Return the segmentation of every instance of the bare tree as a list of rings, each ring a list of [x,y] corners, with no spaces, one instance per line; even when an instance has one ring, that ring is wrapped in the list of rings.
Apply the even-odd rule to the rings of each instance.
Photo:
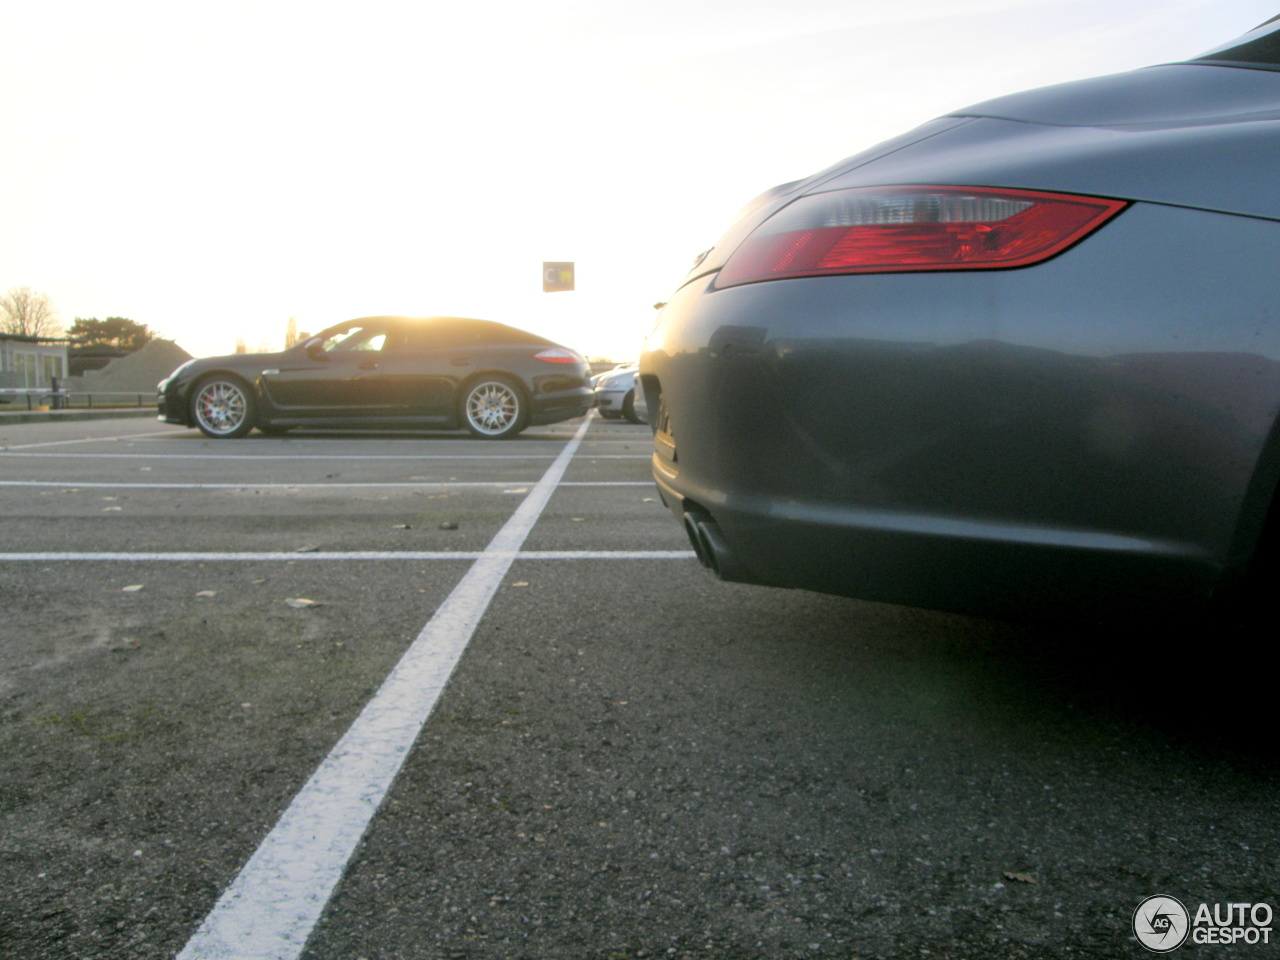
[[[63,331],[50,300],[46,295],[36,293],[29,288],[21,287],[11,289],[0,297],[0,331],[24,336],[53,337],[61,335]]]
[[[285,340],[285,348],[287,349],[299,342],[299,334],[297,328],[296,318],[291,316],[288,321],[286,329]]]

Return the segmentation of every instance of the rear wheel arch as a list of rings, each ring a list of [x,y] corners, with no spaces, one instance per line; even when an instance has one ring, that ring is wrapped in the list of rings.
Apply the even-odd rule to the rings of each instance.
[[[1265,607],[1273,605],[1277,586],[1280,586],[1280,487],[1273,491],[1271,500],[1257,533],[1252,549],[1241,569],[1227,580],[1221,593],[1228,604],[1246,621],[1255,622],[1265,615]]]
[[[1215,598],[1215,605],[1251,621],[1261,615],[1263,605],[1269,602],[1280,582],[1280,418],[1273,425],[1255,465],[1252,478],[1243,498],[1222,582]]]

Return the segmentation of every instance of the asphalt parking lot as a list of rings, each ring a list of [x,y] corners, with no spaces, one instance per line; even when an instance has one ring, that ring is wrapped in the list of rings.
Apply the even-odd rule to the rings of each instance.
[[[1045,958],[1146,956],[1130,925],[1141,900],[1160,893],[1196,905],[1280,903],[1280,811],[1273,681],[1232,634],[1196,629],[1032,627],[720,582],[700,569],[648,477],[648,428],[593,419],[531,430],[515,441],[485,443],[454,434],[303,434],[211,442],[196,432],[139,419],[0,425],[0,956],[25,959],[114,958],[377,960],[432,958]],[[1272,938],[1225,947],[1188,941],[1178,953],[1195,957],[1275,955]]]

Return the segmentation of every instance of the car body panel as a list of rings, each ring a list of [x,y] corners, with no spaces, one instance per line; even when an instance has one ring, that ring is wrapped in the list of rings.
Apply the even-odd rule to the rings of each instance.
[[[1280,191],[1259,192],[1254,185],[1273,162],[1270,153],[1280,133],[1280,119],[1123,132],[1112,128],[1043,126],[1002,119],[972,118],[931,142],[932,150],[907,151],[893,158],[892,181],[901,184],[998,185],[1002,187],[1045,189],[1046,183],[1061,192],[1181,205],[1251,216],[1280,218]],[[826,182],[824,190],[881,185],[885,180],[886,168],[872,163]]]
[[[304,354],[286,354],[278,357],[276,365],[263,371],[260,378],[261,395],[268,409],[280,414],[302,417],[364,417],[387,412],[389,407],[383,389],[383,376],[378,358],[354,353],[335,354],[323,362],[314,360]]]
[[[1276,78],[1266,71],[1223,68],[1202,63],[1182,63],[1153,66],[1133,71],[1059,84],[995,98],[954,112],[952,116],[976,116],[1047,125],[1136,128],[1178,127],[1277,118],[1274,88]]]
[[[667,303],[641,358],[641,374],[655,418],[654,472],[665,501],[693,532],[710,523],[727,578],[977,613],[1091,616],[1204,605],[1239,582],[1253,555],[1280,476],[1280,307],[1273,265],[1280,261],[1280,193],[1272,186],[1280,144],[1280,73],[1192,65],[1165,67],[992,101],[786,189],[735,226]],[[1036,266],[1007,270],[868,274],[773,280],[717,289],[715,272],[763,219],[803,194],[885,184],[955,184],[1063,191],[1132,200],[1131,206],[1074,247]],[[1187,99],[1170,108],[1159,93],[1166,83]]]

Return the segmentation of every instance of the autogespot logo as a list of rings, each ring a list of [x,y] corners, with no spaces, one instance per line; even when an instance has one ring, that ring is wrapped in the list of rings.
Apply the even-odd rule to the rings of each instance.
[[[1190,924],[1190,916],[1184,905],[1177,899],[1169,896],[1156,895],[1147,898],[1138,905],[1133,917],[1133,931],[1140,944],[1154,953],[1168,953],[1178,948],[1187,940]]]

